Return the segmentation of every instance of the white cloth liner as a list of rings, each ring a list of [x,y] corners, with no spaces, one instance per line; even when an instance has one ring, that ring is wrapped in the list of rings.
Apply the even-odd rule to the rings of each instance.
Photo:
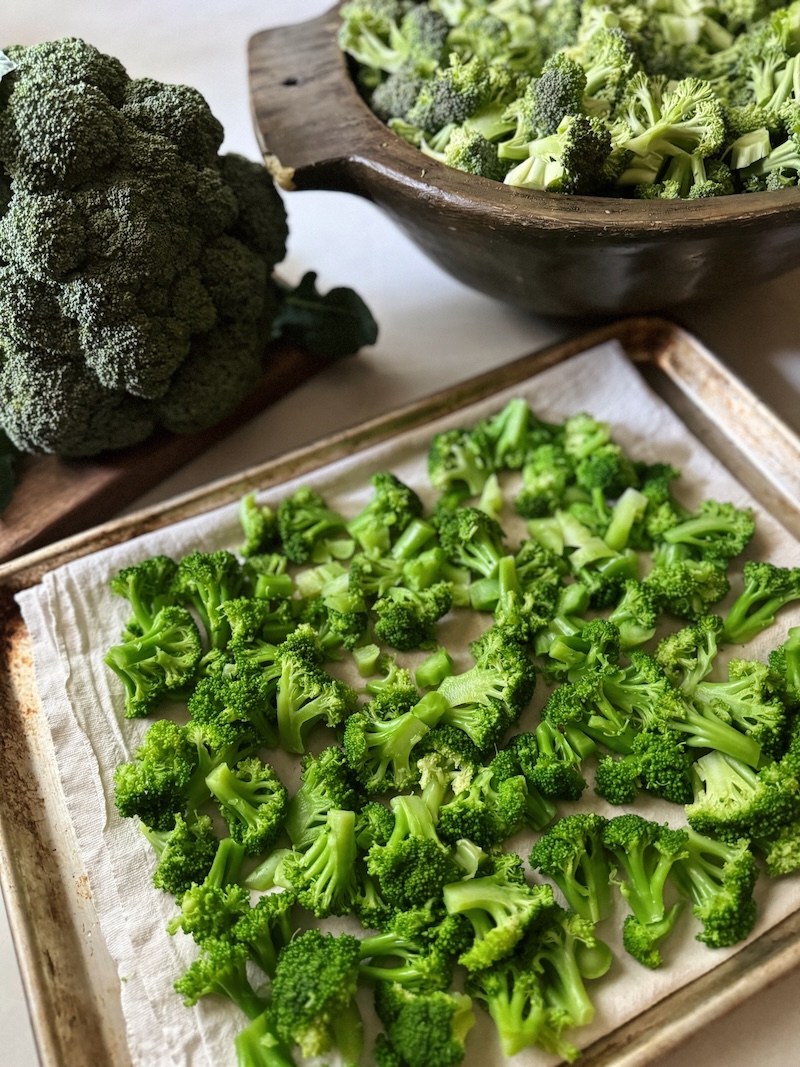
[[[119,819],[112,801],[114,767],[129,759],[150,722],[124,719],[119,682],[102,661],[106,648],[115,643],[128,614],[127,605],[109,591],[108,580],[118,569],[159,551],[178,557],[195,549],[235,548],[241,539],[236,506],[229,506],[79,559],[47,574],[41,585],[20,593],[17,598],[33,641],[37,687],[51,727],[65,799],[72,818],[104,938],[119,970],[130,1052],[135,1067],[181,1067],[234,1067],[233,1037],[244,1023],[237,1010],[212,998],[187,1010],[171,986],[196,953],[191,940],[165,934],[165,924],[174,911],[172,899],[151,887],[152,852],[132,820]],[[272,505],[301,482],[321,489],[330,505],[351,516],[369,496],[368,477],[374,470],[391,469],[431,501],[424,462],[431,433],[452,425],[470,425],[514,395],[524,395],[540,417],[556,420],[584,410],[611,423],[614,437],[639,460],[667,460],[683,471],[676,495],[690,507],[708,495],[740,505],[752,504],[746,492],[650,389],[614,342],[559,364],[523,384],[402,437],[367,450],[259,496]],[[712,951],[693,940],[699,925],[687,913],[665,947],[665,967],[652,973],[618,952],[610,976],[591,985],[598,1010],[595,1021],[577,1036],[585,1046],[724,959],[732,950]],[[796,909],[800,903],[800,880],[794,877],[759,883],[760,915],[754,937]],[[798,562],[798,545],[774,517],[757,508],[757,534],[749,553],[784,565]],[[469,1039],[467,1063],[503,1064],[490,1023],[478,1007],[478,1024]],[[762,658],[783,640],[787,626],[798,624],[798,612],[785,611],[778,625],[747,648],[747,655]],[[661,821],[682,824],[682,809],[651,800],[635,809]],[[556,1061],[537,1050],[526,1050],[512,1062],[532,1066]],[[297,763],[275,757],[275,765],[291,789]],[[448,621],[442,640],[450,647],[466,633]],[[524,534],[520,522],[503,517],[512,544]],[[532,839],[523,836],[511,843],[525,857]],[[618,948],[617,933],[603,928],[603,935]],[[582,805],[599,807],[589,789]]]

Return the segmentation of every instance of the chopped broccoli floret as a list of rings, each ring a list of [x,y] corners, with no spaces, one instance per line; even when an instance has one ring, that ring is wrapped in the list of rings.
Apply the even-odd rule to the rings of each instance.
[[[562,892],[570,908],[595,924],[611,914],[613,899],[610,886],[611,863],[602,838],[606,820],[597,813],[587,812],[562,817],[535,843],[530,855],[531,866],[553,880]]]
[[[207,776],[206,783],[219,804],[233,838],[242,844],[249,855],[259,855],[270,850],[281,834],[288,801],[287,791],[273,767],[254,757],[241,761],[232,768],[223,762]]]

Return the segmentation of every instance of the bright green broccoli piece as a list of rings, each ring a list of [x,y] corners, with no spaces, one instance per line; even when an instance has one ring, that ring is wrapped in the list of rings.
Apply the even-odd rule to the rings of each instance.
[[[506,174],[504,182],[513,187],[546,191],[590,195],[600,192],[607,183],[604,167],[612,149],[611,135],[600,120],[581,114],[565,115],[555,132],[530,141],[527,146],[527,155]]]
[[[433,488],[444,494],[454,489],[463,489],[471,496],[479,496],[494,467],[492,442],[480,427],[473,430],[457,428],[437,433],[432,437],[427,458],[428,477]]]
[[[161,608],[172,605],[175,601],[170,587],[178,564],[170,557],[163,554],[158,554],[120,570],[109,580],[109,587],[114,594],[122,597],[128,601],[133,611],[133,620],[141,632],[149,630],[155,617]],[[129,632],[133,629],[129,622],[128,626]]]
[[[277,546],[278,540],[277,520],[273,510],[269,505],[257,503],[255,492],[249,492],[242,497],[239,504],[239,517],[244,540],[239,549],[240,554],[246,558],[270,552]]]
[[[287,791],[273,767],[253,756],[231,767],[221,762],[206,778],[206,784],[217,801],[234,839],[243,845],[248,855],[259,855],[270,850],[281,834],[288,801]]]
[[[285,877],[296,893],[300,903],[319,919],[334,914],[347,914],[353,910],[353,901],[357,891],[356,859],[358,848],[356,838],[356,815],[353,810],[330,808],[326,815],[325,822],[308,847],[302,852],[295,851],[287,860],[284,866]]]
[[[303,1057],[322,1056],[338,1048],[346,1062],[358,1062],[363,1042],[362,1022],[355,999],[359,964],[359,940],[348,934],[334,935],[311,929],[300,933],[280,952],[271,988],[271,1012],[276,1034],[289,1047],[298,1046]]]
[[[786,706],[791,709],[795,709],[800,703],[800,627],[790,627],[787,632],[787,638],[781,645],[771,651],[769,657],[770,676],[771,682],[781,696]]]
[[[279,503],[277,511],[277,524],[283,550],[291,562],[296,564],[321,563],[334,559],[345,559],[352,555],[354,544],[347,536],[345,519],[336,511],[328,507],[320,494],[308,486],[301,486]]]
[[[391,472],[383,471],[372,475],[370,481],[373,488],[373,496],[364,508],[347,525],[348,532],[359,544],[363,551],[377,551],[383,554],[388,553],[394,542],[413,520],[421,517],[423,508],[419,495]]]
[[[563,894],[570,908],[584,918],[596,923],[610,916],[613,904],[611,889],[611,862],[602,839],[606,819],[597,813],[585,812],[562,817],[542,835],[534,845],[530,855],[531,866],[553,880]]]
[[[124,818],[138,816],[145,825],[156,831],[169,831],[175,827],[176,813],[186,813],[188,796],[197,769],[197,756],[195,748],[185,730],[167,718],[153,723],[148,729],[132,760],[118,765],[114,773],[114,801],[118,812]]]
[[[237,1067],[297,1067],[290,1050],[280,1039],[277,1034],[271,1010],[267,1008],[235,1036],[234,1044],[237,1060]]]
[[[390,806],[394,815],[394,824],[391,834],[385,844],[375,844],[370,848],[367,859],[367,869],[378,881],[382,895],[392,907],[405,910],[421,906],[431,899],[440,895],[444,885],[458,877],[459,871],[451,855],[451,851],[439,836],[432,814],[422,798],[415,794],[398,794],[391,798]]]
[[[334,745],[324,748],[318,755],[306,754],[302,760],[302,781],[289,801],[284,826],[294,847],[302,852],[310,845],[325,825],[327,814],[330,809],[357,810],[360,806],[360,793],[356,787],[343,748]]]
[[[743,568],[743,587],[724,617],[724,622],[720,640],[732,644],[746,644],[774,622],[777,612],[783,607],[800,599],[800,567],[781,567],[766,561],[747,560]]]
[[[224,649],[231,636],[230,624],[221,609],[224,602],[242,595],[244,588],[244,572],[235,555],[227,550],[218,550],[213,552],[196,551],[180,560],[173,582],[173,591],[177,600],[196,611],[200,619],[212,649]]]
[[[528,791],[525,778],[521,773],[514,776],[496,775],[493,762],[489,765],[476,771],[467,787],[438,809],[437,829],[442,839],[455,845],[459,840],[466,839],[483,849],[488,850],[504,841],[524,825],[527,807]]]
[[[783,753],[789,721],[787,710],[782,700],[776,695],[771,679],[769,666],[758,661],[738,658],[728,661],[726,681],[703,680],[694,687],[693,698],[695,703],[709,706],[720,716],[757,741],[766,757],[777,758]]]
[[[702,929],[696,939],[712,947],[728,947],[746,938],[752,931],[756,917],[756,903],[752,895],[758,875],[758,869],[747,839],[741,839],[728,843],[699,834],[693,829],[688,830],[687,855],[676,863],[671,872],[671,880],[691,902],[693,914],[702,922]]]
[[[191,685],[203,653],[199,632],[191,614],[183,608],[174,605],[160,608],[146,628],[138,632],[127,631],[122,643],[110,647],[103,660],[123,683],[125,695],[125,714],[127,718],[139,718],[149,716],[159,704],[171,696],[179,698]]]
[[[173,828],[156,831],[140,822],[140,828],[155,851],[157,862],[153,875],[153,885],[179,898],[194,883],[200,883],[206,878],[216,855],[219,842],[210,816],[202,815],[193,820],[186,820],[180,812],[175,812]]]
[[[637,920],[646,925],[662,921],[669,910],[665,900],[665,891],[671,868],[676,861],[685,857],[687,830],[675,830],[633,813],[629,813],[608,819],[603,830],[603,842],[616,861],[619,887]]]
[[[429,587],[415,591],[402,586],[393,586],[373,604],[373,610],[377,617],[374,626],[375,636],[385,644],[400,651],[432,648],[436,643],[436,623],[450,611],[453,599],[449,582],[437,582]]]
[[[257,1018],[267,1007],[267,1001],[253,989],[248,973],[249,954],[246,946],[228,939],[208,940],[204,945],[201,954],[174,984],[175,991],[183,997],[185,1006],[194,1006],[204,996],[216,996],[232,1002],[251,1020]]]
[[[692,516],[663,531],[660,539],[668,546],[682,546],[697,558],[723,563],[740,554],[752,539],[755,529],[754,517],[750,509],[740,509],[729,503],[705,500]]]
[[[525,882],[521,859],[512,853],[507,853],[494,861],[494,870],[490,873],[444,885],[443,898],[449,915],[465,914],[473,927],[474,937],[472,945],[460,955],[459,962],[471,972],[481,970],[511,955],[539,913],[553,904],[553,893],[551,887],[544,885],[531,887]]]
[[[377,986],[375,1000],[377,1013],[385,1027],[389,1042],[401,1063],[411,1067],[455,1067],[463,1061],[466,1053],[465,1041],[475,1022],[471,998],[463,993],[437,990],[420,992],[407,989],[399,983],[383,982]]]
[[[722,619],[714,614],[700,617],[693,623],[662,638],[655,649],[655,659],[664,670],[672,684],[689,694],[693,693],[697,685],[711,673],[719,647]]]
[[[660,562],[657,555],[654,564],[644,581],[660,609],[681,618],[696,621],[705,616],[729,593],[730,586],[725,567],[716,561],[685,559],[676,559]]]
[[[360,710],[349,716],[345,724],[342,742],[347,761],[360,785],[369,796],[382,793],[390,789],[402,790],[411,787],[419,779],[419,771],[415,764],[414,751],[417,744],[428,733],[430,726],[409,709],[391,718],[378,717],[376,701],[371,701]]]

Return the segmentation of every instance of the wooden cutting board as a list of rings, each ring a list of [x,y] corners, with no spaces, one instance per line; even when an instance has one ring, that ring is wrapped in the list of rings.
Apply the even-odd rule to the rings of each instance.
[[[27,456],[23,458],[13,499],[0,518],[0,563],[107,520],[167,476],[322,369],[329,362],[324,358],[281,342],[272,344],[267,350],[264,374],[258,386],[234,413],[209,429],[196,434],[181,436],[160,432],[141,445],[85,460],[65,460],[52,456]]]

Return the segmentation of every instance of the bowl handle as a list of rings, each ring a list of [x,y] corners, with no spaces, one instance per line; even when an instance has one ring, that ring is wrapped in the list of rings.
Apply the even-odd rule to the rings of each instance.
[[[253,117],[259,143],[267,168],[283,189],[328,189],[364,194],[352,172],[352,163],[375,139],[385,135],[385,128],[364,106],[348,72],[346,58],[338,46],[337,33],[340,18],[337,6],[316,19],[263,31],[253,36],[249,43],[249,77]]]

